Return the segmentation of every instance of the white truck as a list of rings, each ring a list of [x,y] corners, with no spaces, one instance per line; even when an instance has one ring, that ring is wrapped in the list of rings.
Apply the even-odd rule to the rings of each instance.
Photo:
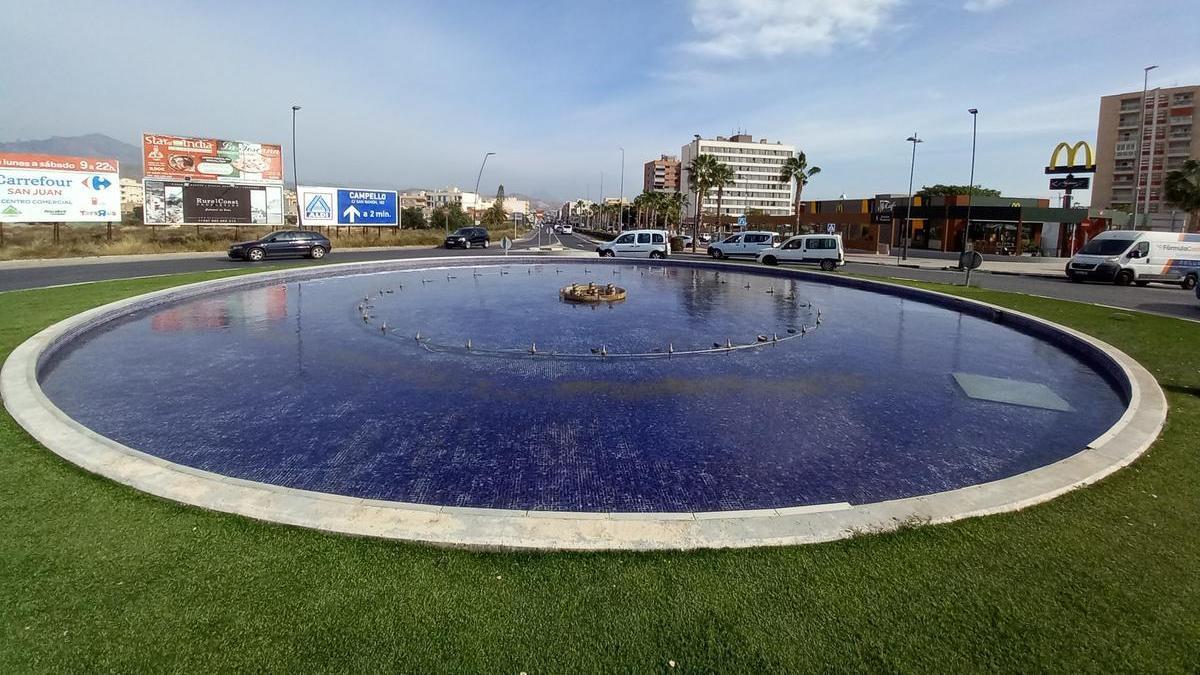
[[[1189,234],[1165,232],[1125,230],[1110,230],[1101,233],[1087,243],[1071,258],[1066,267],[1066,275],[1071,281],[1080,282],[1087,280],[1103,281],[1124,285],[1135,284],[1141,287],[1153,282],[1174,284],[1188,290],[1195,288],[1200,274],[1200,234]]]

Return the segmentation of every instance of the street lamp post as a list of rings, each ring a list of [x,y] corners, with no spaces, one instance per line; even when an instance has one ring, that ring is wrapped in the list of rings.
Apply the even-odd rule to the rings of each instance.
[[[497,153],[491,152],[487,152],[484,156],[477,177],[474,194],[475,196],[474,223],[477,227],[480,223],[479,214],[479,186],[482,174],[488,157],[495,155]]]
[[[1144,67],[1144,82],[1142,95],[1140,100],[1139,121],[1139,128],[1136,141],[1135,160],[1135,181],[1133,211],[1134,229],[1138,224],[1137,220],[1138,204],[1141,194],[1142,166],[1142,143],[1145,126],[1146,95],[1148,88],[1148,75],[1151,70],[1158,68],[1157,64]],[[1149,184],[1145,189],[1149,194]],[[1149,161],[1153,162],[1153,156]]]
[[[972,115],[972,146],[970,170],[970,179],[968,185],[968,201],[963,238],[962,254],[967,253],[969,241],[969,232],[971,225],[971,218],[973,202],[974,184],[974,177],[976,150],[977,108],[972,108],[967,111]],[[965,262],[964,257],[960,255],[960,268]]]
[[[292,117],[292,139],[293,161],[293,169],[294,189],[296,194],[297,222],[297,227],[302,228],[303,226],[302,218],[303,208],[300,202],[296,148],[296,114],[302,107],[297,105],[291,105]]]
[[[620,212],[618,229],[623,229],[624,223],[624,195],[623,186],[625,163],[625,152],[623,147],[620,147],[621,157],[620,188]]]
[[[916,132],[905,140],[912,143],[912,157],[910,165],[910,178],[904,236],[903,249],[903,259],[907,260],[908,241],[910,237],[911,229],[911,214],[913,185],[913,181],[915,170],[915,153],[917,144],[924,141],[919,138]]]

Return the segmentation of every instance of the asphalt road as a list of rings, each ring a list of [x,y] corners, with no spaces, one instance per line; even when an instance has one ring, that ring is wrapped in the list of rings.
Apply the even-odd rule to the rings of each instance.
[[[1174,286],[1123,287],[1097,283],[1075,284],[1063,279],[981,273],[975,273],[972,280],[984,288],[1083,302],[1200,320],[1200,301],[1191,293]],[[7,291],[95,281],[194,272],[245,268],[252,263],[228,260],[223,254],[215,253],[210,257],[206,257],[0,269],[0,291]],[[462,255],[504,255],[498,244],[487,249],[449,250],[436,248],[381,251],[335,251],[323,261],[300,260],[270,261],[272,265],[302,266],[364,261]],[[961,283],[962,274],[949,271],[917,269],[887,265],[849,263],[843,270],[862,275],[946,283]],[[549,234],[543,234],[541,244],[559,243],[572,250],[595,251],[594,243],[576,235],[557,235],[552,242]],[[539,245],[537,235],[514,243],[513,251],[518,252]]]

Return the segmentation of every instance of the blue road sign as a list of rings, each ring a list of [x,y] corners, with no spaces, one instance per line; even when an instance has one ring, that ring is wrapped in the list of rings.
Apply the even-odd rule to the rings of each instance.
[[[737,220],[737,224],[742,227],[746,226],[747,222],[746,216],[744,215],[739,215]]]
[[[376,190],[337,189],[337,224],[342,225],[377,225],[394,226],[398,224],[397,196],[396,191]]]

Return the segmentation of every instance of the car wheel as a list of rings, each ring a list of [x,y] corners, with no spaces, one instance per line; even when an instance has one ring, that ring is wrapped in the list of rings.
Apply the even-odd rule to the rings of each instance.
[[[824,271],[832,271],[836,268],[836,264],[834,260],[830,259],[825,259],[820,262],[820,268]]]
[[[1135,280],[1132,272],[1128,270],[1122,270],[1115,276],[1114,283],[1121,286],[1128,286]]]
[[[248,251],[246,255],[247,259],[253,262],[258,262],[263,260],[265,256],[264,250],[260,248],[253,248]]]
[[[778,261],[775,256],[765,256],[762,261],[765,264],[769,266],[778,266]]]
[[[312,247],[310,253],[310,257],[314,259],[321,259],[326,255],[326,251],[324,247],[319,245]]]
[[[650,256],[648,256],[652,259],[659,259],[663,258],[663,254],[659,251],[655,250],[650,252]]]
[[[1185,277],[1181,283],[1181,287],[1185,290],[1190,290],[1194,289],[1197,285],[1197,276],[1193,274],[1190,274]]]
[[[464,244],[464,249],[470,249],[471,247],[471,243],[470,241],[466,241]]]
[[[483,243],[483,248],[488,248],[490,244],[490,241],[486,240]]]
[[[611,249],[607,250],[605,250],[601,252],[601,257],[615,257],[615,251]]]
[[[1135,280],[1135,285],[1139,287],[1143,287],[1147,286],[1150,282],[1146,280]]]

